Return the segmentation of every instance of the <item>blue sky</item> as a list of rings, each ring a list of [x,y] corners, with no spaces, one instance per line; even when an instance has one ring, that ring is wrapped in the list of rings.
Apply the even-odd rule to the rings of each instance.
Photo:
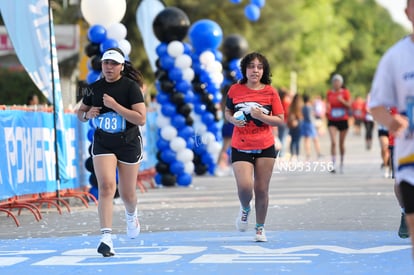
[[[401,24],[409,30],[411,30],[412,29],[410,21],[407,18],[404,11],[406,6],[406,0],[376,0],[377,2],[378,3],[387,8],[391,14],[392,18],[397,22]]]

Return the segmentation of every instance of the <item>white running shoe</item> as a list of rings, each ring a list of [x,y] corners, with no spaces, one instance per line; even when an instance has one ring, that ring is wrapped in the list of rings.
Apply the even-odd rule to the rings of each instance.
[[[258,242],[267,242],[267,237],[266,239],[265,231],[264,227],[258,227],[256,228],[256,232],[255,241]]]
[[[102,235],[101,240],[99,245],[97,249],[97,252],[101,254],[105,257],[110,257],[115,255],[115,252],[113,248],[113,244],[111,234],[107,233],[103,234]]]
[[[127,226],[126,230],[127,232],[127,236],[132,239],[136,238],[139,235],[140,231],[140,225],[137,213],[137,208],[134,213],[135,214],[131,216],[126,213],[128,212],[125,212]]]
[[[248,217],[250,213],[251,209],[250,211],[246,211],[241,208],[240,209],[239,216],[237,217],[236,222],[236,227],[238,231],[243,232],[247,231],[248,227]]]

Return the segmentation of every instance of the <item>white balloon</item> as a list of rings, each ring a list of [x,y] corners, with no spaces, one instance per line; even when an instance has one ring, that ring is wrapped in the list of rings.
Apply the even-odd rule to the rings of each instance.
[[[178,136],[173,139],[172,139],[170,143],[170,147],[173,151],[178,152],[179,152],[185,149],[186,147],[186,142],[182,137],[178,137]]]
[[[192,82],[193,78],[194,80],[195,75],[194,70],[191,68],[187,68],[182,71],[183,75],[183,79],[187,81],[188,82]]]
[[[169,125],[161,129],[161,135],[165,140],[169,140],[170,141],[176,137],[177,135],[177,131],[173,126]]]
[[[90,25],[94,25],[99,24],[106,28],[113,24],[121,21],[125,14],[126,10],[126,0],[81,0],[81,11],[84,18]]]
[[[219,153],[221,151],[221,147],[223,147],[219,144],[221,143],[216,142],[212,142],[212,143],[208,145],[207,150],[209,153],[214,154],[214,155]]]
[[[170,118],[162,115],[163,114],[157,114],[156,125],[161,129],[171,124]]]
[[[220,86],[220,84],[224,81],[224,77],[222,73],[218,72],[211,74],[210,76],[213,82],[218,86]]]
[[[217,61],[212,61],[214,62],[209,63],[206,69],[209,73],[221,73],[223,68],[222,69],[222,65],[221,63]]]
[[[195,119],[193,125],[195,133],[195,134],[199,135],[203,135],[207,130],[207,126],[203,123],[201,121],[197,121],[196,123]]]
[[[186,173],[191,175],[192,173],[193,175],[194,170],[195,166],[194,168],[194,163],[191,161],[187,161],[189,162],[185,162],[184,165],[184,170]]]
[[[213,63],[215,61],[215,57],[213,53],[210,51],[204,51],[204,52],[200,54],[199,59],[202,65],[208,66],[208,64]]]
[[[194,156],[194,155],[193,151],[187,148],[177,153],[177,160],[182,161],[184,163],[188,162],[193,160]]]
[[[175,67],[182,69],[184,69],[183,70],[188,68],[191,67],[192,63],[192,60],[190,56],[186,54],[182,54],[178,56],[177,56],[175,60]]]
[[[202,136],[202,140],[203,144],[207,145],[207,147],[212,143],[216,142],[216,140],[214,134],[210,132],[205,132]]]
[[[127,30],[125,26],[121,23],[114,23],[107,28],[107,38],[110,38],[119,41],[125,39],[125,38],[127,34]]]
[[[183,54],[184,52],[184,46],[182,42],[178,41],[172,41],[168,44],[167,49],[167,51],[170,56],[173,57],[177,57]]]
[[[128,56],[130,54],[131,50],[131,45],[128,40],[123,39],[123,40],[118,41],[118,47],[121,49],[125,56]]]

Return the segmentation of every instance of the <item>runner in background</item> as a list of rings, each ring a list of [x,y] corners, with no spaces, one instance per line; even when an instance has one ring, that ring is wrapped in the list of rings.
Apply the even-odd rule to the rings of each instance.
[[[370,114],[368,107],[369,95],[368,93],[364,106],[364,118],[365,136],[365,140],[366,150],[371,150],[372,146],[372,144],[373,130],[375,125],[374,120],[371,113]]]
[[[345,140],[349,126],[348,122],[349,116],[349,110],[351,106],[351,96],[349,91],[344,86],[344,81],[342,75],[336,74],[331,78],[332,87],[327,93],[327,107],[328,129],[331,142],[331,156],[333,164],[334,169],[329,172],[336,173],[336,158],[337,136],[339,132],[339,135],[340,173],[343,173],[343,167],[345,152]]]
[[[325,132],[324,125],[326,110],[326,105],[325,101],[321,95],[316,95],[312,101],[313,112],[315,121],[315,125],[317,132],[319,136],[323,135]]]
[[[365,117],[365,105],[366,107],[365,101],[362,97],[358,95],[354,100],[351,105],[352,117],[353,115],[354,121],[354,134],[358,136],[362,135],[361,134],[361,127],[364,121]]]

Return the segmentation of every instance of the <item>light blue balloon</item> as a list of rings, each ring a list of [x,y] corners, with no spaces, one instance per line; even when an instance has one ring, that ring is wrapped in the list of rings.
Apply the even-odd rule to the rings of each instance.
[[[257,5],[253,4],[250,4],[246,6],[244,11],[245,13],[246,18],[251,21],[255,22],[256,21],[260,18],[260,9]]]

